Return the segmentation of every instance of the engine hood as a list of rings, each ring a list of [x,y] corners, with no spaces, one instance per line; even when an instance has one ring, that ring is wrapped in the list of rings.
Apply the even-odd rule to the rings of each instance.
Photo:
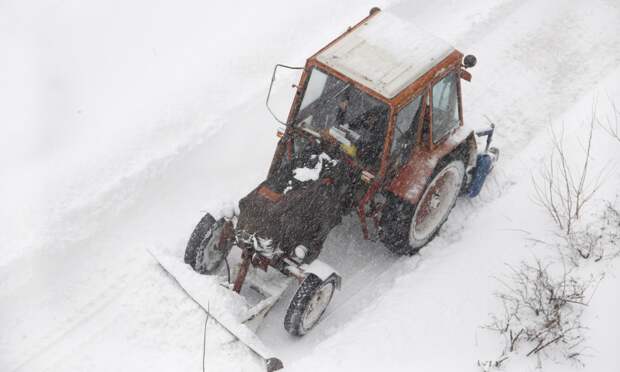
[[[318,255],[323,242],[332,227],[340,222],[343,213],[336,186],[328,180],[323,179],[304,182],[296,188],[281,192],[271,189],[269,180],[265,181],[239,202],[240,212],[237,225],[237,229],[249,234],[253,234],[264,240],[271,240],[271,250],[288,253],[298,245],[303,245],[307,247],[310,253],[307,257],[311,259]]]

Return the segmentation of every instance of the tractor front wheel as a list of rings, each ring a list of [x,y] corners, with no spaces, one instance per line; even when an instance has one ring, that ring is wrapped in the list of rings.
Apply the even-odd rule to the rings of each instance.
[[[300,285],[291,302],[287,311],[284,322],[285,329],[290,333],[296,336],[303,336],[317,324],[331,300],[335,290],[335,282],[331,280],[324,281],[314,274],[309,274]]]
[[[223,261],[229,253],[232,246],[232,240],[225,234],[232,234],[232,229],[231,222],[223,218],[216,221],[208,212],[201,220],[195,228],[187,244],[184,259],[196,272],[203,274],[213,274],[220,268]]]

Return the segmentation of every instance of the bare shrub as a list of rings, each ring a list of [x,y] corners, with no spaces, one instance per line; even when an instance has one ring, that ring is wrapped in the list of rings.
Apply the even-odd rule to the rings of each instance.
[[[620,255],[620,213],[611,202],[607,202],[603,212],[597,216],[594,222],[584,228],[573,231],[565,236],[565,247],[567,248],[571,258],[591,259],[597,262],[605,258],[614,258]],[[573,260],[573,264],[579,264]]]
[[[524,353],[526,357],[546,355],[544,351],[555,351],[567,360],[583,365],[582,359],[585,339],[581,318],[583,310],[587,305],[586,294],[593,286],[595,279],[584,281],[574,276],[563,266],[559,275],[552,275],[549,264],[537,260],[533,266],[523,262],[516,268],[509,266],[511,273],[507,281],[500,280],[505,289],[496,295],[503,304],[503,314],[492,314],[492,322],[484,327],[499,333],[504,338],[504,348],[502,354],[494,361],[479,362],[479,366],[486,371],[497,368],[514,353]]]
[[[567,249],[579,257],[585,259],[592,259],[596,262],[600,261],[603,257],[605,252],[604,247],[602,244],[602,240],[603,236],[597,232],[587,229],[580,231],[572,232],[565,237]]]
[[[606,208],[603,217],[604,225],[601,229],[605,234],[605,240],[608,245],[620,250],[620,211],[614,207],[614,206],[611,202],[607,202]]]
[[[581,167],[577,170],[570,166],[571,162],[564,144],[565,138],[564,128],[563,124],[558,134],[555,129],[551,128],[552,140],[552,148],[551,153],[544,163],[540,173],[532,178],[535,193],[534,201],[546,209],[560,228],[570,234],[575,222],[582,214],[584,207],[601,185],[601,174],[591,183],[589,171],[594,124],[596,119],[593,111],[584,148],[585,158]]]
[[[612,114],[606,118],[604,123],[597,119],[600,127],[604,130],[613,138],[620,142],[620,112],[617,108],[614,102],[610,101],[611,108]]]

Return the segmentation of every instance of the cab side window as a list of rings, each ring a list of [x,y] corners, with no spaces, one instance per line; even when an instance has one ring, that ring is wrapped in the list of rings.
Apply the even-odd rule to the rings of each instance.
[[[390,156],[391,162],[397,167],[403,165],[407,160],[415,144],[416,136],[421,108],[421,100],[422,96],[418,96],[398,112],[396,119],[392,143],[391,145]]]
[[[452,72],[434,85],[432,89],[432,134],[433,142],[436,143],[446,136],[451,130],[459,126],[460,122],[459,115],[457,85],[458,81],[456,72]]]

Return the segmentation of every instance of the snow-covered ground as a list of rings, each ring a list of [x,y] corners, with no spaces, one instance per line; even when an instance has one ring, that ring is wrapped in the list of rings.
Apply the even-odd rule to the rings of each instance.
[[[531,176],[548,151],[549,125],[565,123],[575,155],[582,149],[577,142],[595,104],[600,115],[610,114],[609,100],[620,103],[620,6],[616,1],[411,1],[356,2],[348,1],[211,3],[188,1],[140,2],[5,2],[0,4],[0,44],[7,55],[0,60],[0,271],[0,371],[160,371],[201,370],[204,314],[145,252],[154,246],[180,251],[203,212],[246,194],[264,177],[276,142],[274,122],[263,106],[272,66],[277,62],[300,65],[310,55],[377,5],[412,21],[479,59],[472,82],[464,85],[464,117],[471,126],[485,126],[487,116],[497,124],[496,141],[502,152],[499,165],[478,199],[460,201],[438,237],[415,257],[395,257],[380,244],[364,241],[355,219],[348,219],[329,236],[323,258],[343,273],[343,285],[318,327],[302,339],[290,337],[281,326],[286,300],[272,311],[258,334],[292,370],[476,371],[476,360],[496,358],[501,348],[497,337],[480,328],[499,307],[493,295],[506,264],[555,254],[554,250],[531,241],[553,239],[556,230],[549,216],[532,201]],[[583,316],[589,329],[587,371],[619,371],[620,264],[609,260],[594,269],[608,272]],[[261,371],[257,358],[214,323],[208,323],[205,367],[210,371]],[[592,204],[594,211],[604,200],[620,203],[620,145],[596,128],[593,170],[603,169],[607,178]],[[544,361],[543,370],[566,371],[576,367]],[[510,372],[534,369],[531,364],[516,362],[505,366]]]

